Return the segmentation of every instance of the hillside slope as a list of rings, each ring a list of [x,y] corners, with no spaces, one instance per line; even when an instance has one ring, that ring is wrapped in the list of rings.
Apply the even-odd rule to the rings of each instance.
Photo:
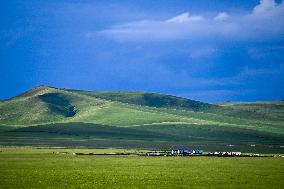
[[[0,123],[10,125],[30,125],[47,123],[76,121],[97,123],[111,125],[127,126],[141,124],[168,122],[185,122],[190,121],[190,124],[194,119],[184,116],[177,115],[159,110],[172,109],[177,109],[195,111],[207,110],[206,108],[214,107],[214,105],[172,96],[152,93],[132,92],[91,92],[68,90],[42,86],[26,92],[0,104]]]
[[[24,135],[45,133],[49,136],[58,135],[62,135],[70,137],[87,137],[94,138],[133,140],[172,141],[203,143],[213,142],[222,143],[251,143],[284,144],[284,103],[282,101],[247,103],[227,103],[219,105],[215,105],[164,94],[140,92],[106,91],[101,91],[95,92],[55,88],[46,86],[40,86],[15,97],[0,103],[0,130],[2,136],[17,135]]]

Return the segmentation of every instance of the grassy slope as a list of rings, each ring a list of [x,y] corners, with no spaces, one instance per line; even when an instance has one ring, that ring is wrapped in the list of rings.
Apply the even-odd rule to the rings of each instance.
[[[0,124],[6,126],[0,126],[0,130],[7,132],[8,128],[15,129],[13,126],[22,127],[33,126],[33,128],[18,129],[17,132],[28,133],[36,133],[43,132],[51,134],[60,134],[64,133],[73,136],[79,135],[86,136],[85,133],[94,138],[118,138],[130,140],[136,137],[140,140],[181,141],[208,141],[232,143],[241,143],[246,142],[283,144],[284,128],[284,110],[282,101],[250,103],[228,103],[220,105],[214,105],[172,96],[153,93],[135,92],[94,92],[60,89],[43,86],[29,91],[9,100],[0,103]],[[36,125],[42,125],[35,128]]]

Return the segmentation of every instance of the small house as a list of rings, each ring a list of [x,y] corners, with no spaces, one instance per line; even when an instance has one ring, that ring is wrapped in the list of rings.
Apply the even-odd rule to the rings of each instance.
[[[185,155],[190,154],[190,150],[186,148],[180,148],[177,150],[172,150],[171,153],[173,155]]]
[[[192,154],[203,154],[203,150],[192,150]]]
[[[189,154],[189,150],[185,148],[181,148],[179,149],[178,150],[178,154],[185,155]]]

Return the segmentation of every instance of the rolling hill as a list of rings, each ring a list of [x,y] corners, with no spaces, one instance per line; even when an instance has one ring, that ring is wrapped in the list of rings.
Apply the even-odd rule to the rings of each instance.
[[[121,148],[133,144],[140,147],[156,144],[161,147],[176,145],[198,144],[202,145],[217,144],[243,145],[254,144],[269,146],[273,145],[279,148],[284,144],[284,101],[259,102],[249,103],[248,102],[238,103],[210,104],[174,96],[156,93],[117,91],[86,91],[40,86],[10,99],[0,102],[0,144],[5,145],[32,145],[36,144],[45,145],[52,145],[54,140],[57,145],[63,145],[62,141],[76,141],[82,145],[89,145],[94,143],[98,146],[115,146],[119,143]],[[83,143],[77,141],[85,141]]]

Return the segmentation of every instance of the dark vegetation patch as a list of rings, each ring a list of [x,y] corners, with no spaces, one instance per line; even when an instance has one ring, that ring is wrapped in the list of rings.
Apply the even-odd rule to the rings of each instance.
[[[13,129],[12,127],[11,129],[11,126],[0,125],[0,133],[4,131],[14,130]]]
[[[221,126],[207,125],[198,126],[186,125],[157,125],[153,126],[149,125],[141,126],[138,129],[156,132],[166,135],[170,134],[170,135],[178,137],[179,136],[183,138],[187,138],[188,140],[193,139],[199,139],[202,143],[202,141],[219,142],[224,142],[230,144],[252,143],[263,144],[277,144],[281,145],[284,144],[284,134],[276,134],[247,129],[245,128],[237,128]]]
[[[60,114],[66,117],[71,117],[75,115],[76,114],[76,110],[75,106],[71,104],[70,100],[65,95],[58,93],[45,93],[47,94],[39,95],[38,98],[40,99],[46,103],[47,103],[48,107],[49,108],[51,112]]]
[[[134,128],[127,128],[111,126],[101,125],[89,123],[81,123],[61,123],[46,125],[33,126],[29,127],[25,127],[13,130],[12,132],[16,132],[39,133],[56,134],[60,135],[79,136],[88,137],[105,138],[126,139],[149,140],[182,140],[182,137],[174,137],[170,135],[165,135],[158,132],[142,130]]]
[[[187,147],[191,149],[202,149],[207,152],[214,151],[237,151],[255,153],[277,153],[282,154],[284,153],[284,149],[278,145],[257,144],[255,147],[245,143],[243,144],[227,145],[231,143],[226,142],[200,141],[159,141],[131,139],[111,138],[103,138],[87,136],[61,135],[54,133],[53,134],[44,132],[0,132],[0,146],[25,146],[40,147],[44,147],[51,148],[49,147],[78,148],[113,148],[134,149],[138,149],[167,150],[174,149],[182,147]]]
[[[19,128],[12,131],[13,132],[42,133],[59,135],[88,137],[93,138],[116,139],[130,140],[161,141],[189,142],[211,143],[244,144],[271,144],[284,145],[284,138],[283,134],[275,134],[245,129],[207,125],[200,126],[184,125],[148,125],[129,128],[110,126],[87,123],[59,123],[57,124],[43,125]]]
[[[280,104],[266,103],[240,103],[232,105],[235,106],[240,106],[240,107],[242,106],[247,107],[245,106],[249,107],[260,108],[258,107],[265,108],[271,108],[280,109],[284,108],[284,104]]]

